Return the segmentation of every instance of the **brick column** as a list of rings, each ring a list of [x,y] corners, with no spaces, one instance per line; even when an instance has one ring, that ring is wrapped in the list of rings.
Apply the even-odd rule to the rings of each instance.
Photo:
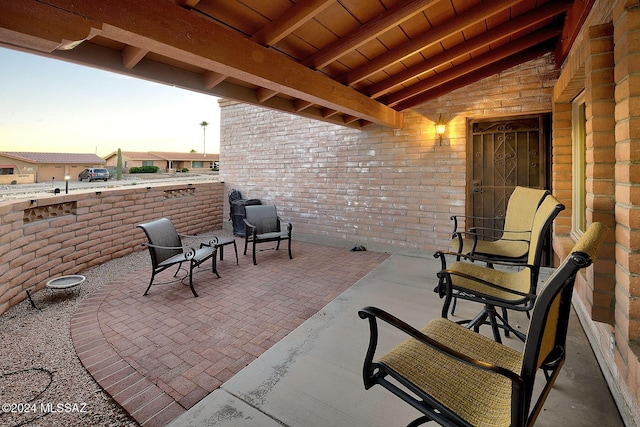
[[[615,207],[615,182],[614,178],[615,164],[615,120],[614,113],[615,107],[613,24],[608,23],[588,28],[588,40],[586,44],[585,77],[586,133],[585,137],[586,149],[586,216],[587,224],[598,221],[613,229],[615,225],[614,211]],[[598,256],[598,262],[591,268],[587,270],[587,286],[591,288],[586,302],[591,306],[591,316],[593,320],[614,325],[615,288],[614,245],[614,233],[609,233],[607,239],[603,245]]]
[[[616,292],[616,340],[623,361],[631,366],[631,359],[638,360],[630,344],[640,344],[640,243],[640,117],[638,113],[640,109],[640,12],[636,2],[627,2],[621,1],[614,6],[613,21],[616,25],[614,36],[615,42],[615,80],[616,84],[615,105],[616,126],[615,131],[616,144],[615,153],[615,192],[616,238],[617,244],[615,249],[617,287]]]

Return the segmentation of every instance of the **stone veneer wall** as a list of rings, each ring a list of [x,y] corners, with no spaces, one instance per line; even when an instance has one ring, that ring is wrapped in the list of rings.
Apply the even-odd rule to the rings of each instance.
[[[136,224],[164,217],[170,218],[180,233],[193,234],[222,229],[223,183],[208,183],[131,187],[52,196],[31,200],[0,202],[0,314],[26,298],[26,290],[43,289],[48,280],[61,275],[78,274],[88,268],[142,249],[141,244],[147,239]]]

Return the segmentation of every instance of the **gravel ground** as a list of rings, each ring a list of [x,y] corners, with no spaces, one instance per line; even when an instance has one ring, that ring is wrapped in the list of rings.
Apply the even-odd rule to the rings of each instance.
[[[0,403],[2,407],[0,414],[0,426],[137,426],[136,422],[104,392],[83,367],[76,355],[70,336],[70,320],[82,300],[95,290],[105,285],[117,275],[139,269],[150,262],[146,250],[103,264],[81,273],[88,279],[82,286],[66,290],[42,290],[31,294],[40,310],[34,309],[26,299],[0,316]]]

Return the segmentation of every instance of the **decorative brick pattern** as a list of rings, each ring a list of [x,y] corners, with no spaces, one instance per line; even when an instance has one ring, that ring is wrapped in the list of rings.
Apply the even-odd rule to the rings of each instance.
[[[62,203],[28,209],[24,210],[24,216],[23,223],[27,224],[32,222],[41,221],[62,216],[75,214],[76,210],[76,202],[65,202],[67,203]]]
[[[182,188],[180,189],[173,189],[164,191],[164,198],[167,199],[172,199],[186,197],[193,197],[195,194],[195,189],[193,188]]]

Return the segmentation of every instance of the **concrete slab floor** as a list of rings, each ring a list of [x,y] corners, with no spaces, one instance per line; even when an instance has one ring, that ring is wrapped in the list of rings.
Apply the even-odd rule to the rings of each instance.
[[[377,306],[418,327],[439,316],[442,302],[433,291],[439,264],[438,260],[393,255],[245,368],[171,423],[172,427],[195,426],[292,426],[310,427],[343,426],[357,427],[404,426],[420,415],[417,411],[380,386],[364,391],[361,369],[369,338],[368,323],[358,317],[357,310],[368,305]],[[623,423],[577,317],[573,313],[570,325],[567,360],[544,406],[536,426],[606,426],[617,427]],[[386,351],[404,338],[396,331],[385,329],[380,338],[379,351]],[[478,310],[478,304],[459,301],[455,318],[471,318]],[[525,329],[527,322],[526,316],[510,313],[511,319]],[[505,344],[520,350],[523,344],[514,337],[503,339]],[[489,335],[489,328],[485,327],[482,332]]]

